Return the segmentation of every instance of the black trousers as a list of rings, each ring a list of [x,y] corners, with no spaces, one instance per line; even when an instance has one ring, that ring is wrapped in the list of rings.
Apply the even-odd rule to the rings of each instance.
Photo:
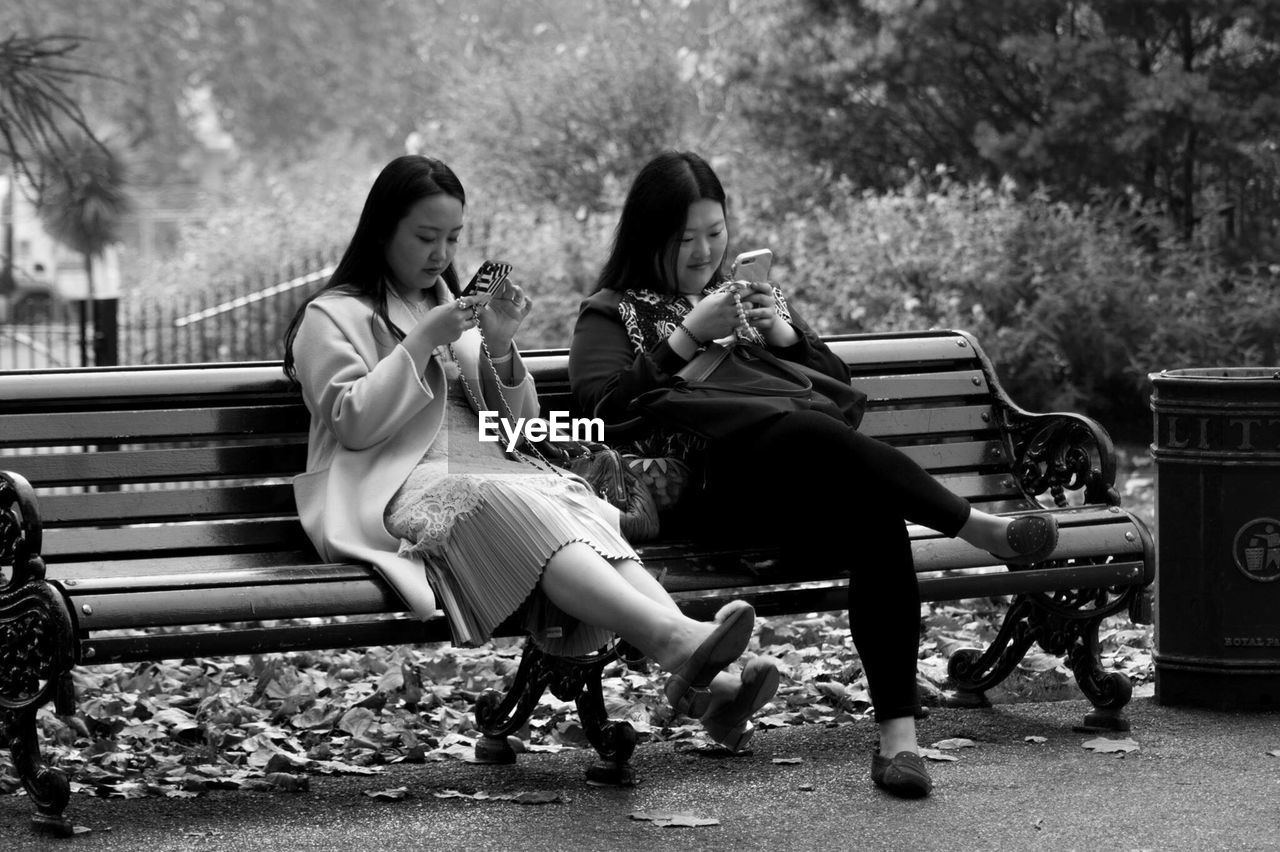
[[[837,562],[850,570],[849,605],[852,636],[864,668],[877,722],[916,714],[919,704],[916,676],[920,625],[920,598],[906,525],[907,520],[954,537],[969,517],[969,502],[946,489],[902,452],[820,412],[802,411],[787,414],[763,427],[712,444],[706,460],[706,513],[715,519],[716,533],[727,538],[770,542],[782,546],[789,566]]]

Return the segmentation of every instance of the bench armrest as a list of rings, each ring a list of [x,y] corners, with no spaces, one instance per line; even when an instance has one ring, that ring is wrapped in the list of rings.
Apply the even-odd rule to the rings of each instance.
[[[1011,443],[1012,472],[1026,494],[1035,497],[1048,492],[1058,507],[1068,505],[1066,491],[1082,491],[1086,503],[1120,506],[1121,499],[1115,486],[1116,462],[1114,445],[1107,431],[1093,419],[1073,413],[1031,414],[1011,406],[1004,413],[1007,435]]]
[[[12,588],[21,587],[26,581],[45,579],[43,562],[39,557],[42,544],[42,530],[34,490],[25,478],[16,473],[0,470],[0,564],[11,565],[14,571],[7,585]],[[0,589],[6,584],[0,582]]]

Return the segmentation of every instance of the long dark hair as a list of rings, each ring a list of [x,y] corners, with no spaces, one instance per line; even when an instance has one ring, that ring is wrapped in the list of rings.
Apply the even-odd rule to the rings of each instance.
[[[675,267],[679,235],[684,231],[689,207],[695,202],[706,199],[718,202],[727,217],[727,198],[720,181],[711,166],[699,155],[685,151],[666,151],[653,158],[638,173],[627,195],[615,233],[612,249],[597,281],[596,290],[654,289],[655,278],[660,291],[676,293],[677,272]],[[711,282],[719,285],[724,279],[723,270],[718,268]]]
[[[391,321],[386,307],[391,277],[385,250],[399,223],[414,205],[425,198],[442,194],[453,197],[465,206],[465,192],[455,173],[442,161],[420,155],[406,155],[394,159],[383,168],[371,187],[351,241],[327,283],[299,306],[284,336],[284,373],[296,383],[296,375],[292,347],[300,324],[308,304],[317,297],[335,291],[350,295],[371,297],[376,313],[398,341],[404,338],[404,332]],[[452,263],[441,274],[455,298],[460,292],[457,272]]]

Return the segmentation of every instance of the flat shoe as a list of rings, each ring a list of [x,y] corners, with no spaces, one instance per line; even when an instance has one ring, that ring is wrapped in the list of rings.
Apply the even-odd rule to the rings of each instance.
[[[932,782],[923,760],[918,754],[907,751],[903,751],[891,758],[886,758],[877,752],[873,756],[871,774],[873,782],[879,787],[900,798],[921,798],[927,796],[932,788]]]
[[[744,601],[734,601],[725,605],[717,615],[717,623],[711,635],[699,645],[686,661],[672,671],[664,687],[664,692],[670,705],[678,713],[698,717],[706,713],[710,702],[709,684],[716,675],[743,654],[750,640],[754,626],[754,608]]]
[[[754,657],[744,666],[739,688],[733,699],[725,703],[715,711],[704,714],[700,720],[708,735],[720,745],[733,752],[739,752],[746,747],[755,732],[749,718],[772,699],[776,693],[780,680],[776,661],[768,657]]]
[[[1015,556],[1003,560],[1012,564],[1030,564],[1046,560],[1058,546],[1059,530],[1057,520],[1052,514],[1033,514],[1017,518],[1011,522],[1006,533],[1006,539]]]

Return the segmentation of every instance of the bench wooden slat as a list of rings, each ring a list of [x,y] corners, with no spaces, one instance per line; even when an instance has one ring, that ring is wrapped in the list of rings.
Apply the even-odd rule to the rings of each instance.
[[[213,590],[228,587],[242,590],[261,585],[281,586],[352,581],[382,583],[376,570],[369,566],[343,563],[315,564],[272,561],[271,554],[261,554],[258,564],[232,568],[213,561],[200,570],[191,570],[181,559],[153,560],[151,572],[133,571],[134,563],[111,563],[106,571],[93,572],[89,566],[63,566],[50,577],[61,584],[72,600],[92,596],[173,590]],[[1060,513],[1061,535],[1055,559],[1108,556],[1121,559],[1143,554],[1143,545],[1128,515],[1085,509]],[[988,565],[1000,572],[1009,570],[980,550],[960,540],[947,538],[928,528],[912,525],[908,530],[914,546],[917,572],[922,575],[944,571]],[[705,585],[725,578],[707,577],[706,572],[681,569],[683,554],[677,547],[641,548],[641,555],[654,571],[667,571],[667,578],[685,588],[690,583]],[[727,546],[719,547],[719,555],[737,559],[769,554],[760,548]],[[687,545],[711,553],[713,549],[692,541]]]
[[[980,585],[974,583],[972,577],[936,576],[921,578],[919,584],[921,601],[947,601],[1035,592],[1047,593],[1064,588],[1094,588],[1143,584],[1144,564],[1139,560],[1102,565],[1088,565],[1035,569],[984,576]],[[846,610],[848,603],[847,579],[831,579],[801,583],[750,588],[703,589],[671,592],[684,612],[694,618],[709,619],[725,603],[732,599],[742,599],[752,603],[758,616],[784,615],[799,612],[830,612]]]
[[[119,407],[119,400],[169,396],[177,397],[260,394],[288,394],[289,385],[278,362],[188,365],[184,366],[81,368],[62,370],[12,371],[0,378],[0,399],[12,402],[61,401],[64,409],[67,401],[109,398],[118,402],[112,407]]]
[[[853,379],[852,385],[868,395],[868,406],[887,401],[896,404],[917,400],[939,398],[967,399],[973,397],[990,397],[991,391],[981,370],[963,370],[965,371],[861,377]]]
[[[232,622],[245,622],[276,619],[403,612],[404,606],[386,584],[365,580],[257,585],[249,588],[229,587],[202,590],[198,595],[189,590],[142,591],[132,594],[83,595],[74,599],[78,628],[83,631]]]
[[[280,404],[218,408],[169,408],[163,409],[0,415],[0,446],[27,446],[72,445],[137,442],[141,440],[192,440],[204,436],[268,435],[306,433],[309,425],[309,416],[304,406],[295,400]]]
[[[985,504],[1003,501],[1015,501],[1023,504],[1025,500],[1011,476],[1007,474],[977,474],[969,473],[953,474],[939,473],[934,478],[954,493],[969,500],[980,508]]]
[[[868,410],[858,430],[869,436],[884,439],[912,435],[958,433],[995,433],[993,408],[989,405],[885,410]]]
[[[309,545],[301,549],[173,555],[143,555],[131,554],[134,558],[122,559],[117,556],[99,558],[97,554],[82,558],[70,558],[49,562],[46,569],[47,577],[54,582],[89,580],[98,581],[124,576],[144,578],[165,575],[195,575],[271,567],[280,568],[303,566],[317,570],[324,567]]]
[[[899,449],[922,467],[932,473],[950,470],[972,470],[977,468],[1008,465],[1009,461],[1007,449],[1002,441],[995,439],[988,441],[971,441],[900,446]]]
[[[90,453],[52,453],[4,457],[4,469],[19,472],[35,487],[71,485],[237,478],[256,479],[277,476],[291,477],[305,467],[306,435],[299,435],[296,441],[286,443],[168,449],[101,451]]]
[[[208,632],[155,632],[118,636],[95,636],[82,647],[83,664],[146,662],[158,660],[315,650],[445,642],[451,638],[449,628],[443,616],[425,622],[406,616],[371,620],[356,620],[318,624],[285,624],[262,628],[225,629]],[[517,630],[500,627],[494,635],[509,636],[520,635]]]
[[[78,494],[54,494],[40,498],[41,515],[46,527],[95,524],[150,523],[179,520],[211,519],[270,514],[279,516],[293,514],[295,510],[293,487],[287,483],[128,491],[94,492]]]
[[[680,562],[647,562],[651,568],[668,569],[663,575],[663,585],[671,592],[702,589],[745,588],[767,585],[776,585],[784,579],[802,582],[813,580],[829,572],[816,572],[810,575],[786,572],[776,566],[772,569],[752,570],[750,566],[727,559],[715,565],[716,570],[692,570]],[[929,579],[963,570],[970,572],[967,582],[983,586],[991,586],[992,578],[1009,574],[1021,574],[1029,570],[1066,570],[1059,567],[1048,569],[1010,569],[1002,564],[983,564],[995,561],[985,554],[974,556],[974,550],[961,542],[941,539],[919,543],[914,549],[918,581],[923,584]],[[1140,544],[1131,546],[1125,541],[1111,543],[1115,546],[1108,547],[1099,540],[1077,537],[1074,541],[1064,532],[1064,547],[1054,560],[1083,555],[1092,559],[1107,555],[1116,563],[1137,559],[1141,565],[1142,549]],[[1128,572],[1116,577],[1114,582],[1130,582]],[[1095,550],[1090,544],[1099,545]]]
[[[308,543],[300,525],[295,519],[247,519],[239,521],[110,528],[62,528],[46,538],[43,551],[47,561],[80,560],[90,556],[128,559],[132,556],[167,551],[223,551],[246,550],[261,551],[275,548],[288,550],[303,549]]]
[[[951,362],[977,362],[976,353],[963,336],[947,332],[937,334],[887,335],[879,339],[866,339],[834,338],[827,341],[830,349],[845,362],[855,374],[875,370],[889,372],[933,365],[944,365]]]
[[[353,581],[382,582],[373,566],[351,563],[295,563],[271,561],[272,554],[258,554],[264,558],[260,564],[237,567],[216,563],[202,570],[182,570],[181,560],[168,560],[169,571],[134,572],[132,563],[114,565],[114,573],[64,570],[53,580],[63,586],[67,594],[74,599],[84,595],[128,594],[134,591],[213,589],[224,587],[248,588],[253,586],[325,583]]]
[[[1131,523],[1094,526],[1061,526],[1059,544],[1054,555],[1055,560],[1106,555],[1125,558],[1136,555],[1140,558],[1144,548],[1139,538],[1131,538],[1134,529]],[[1002,571],[1007,569],[987,553],[961,540],[942,537],[931,531],[932,535],[921,534],[914,536],[913,551],[919,573],[957,569],[980,568],[986,565]]]

